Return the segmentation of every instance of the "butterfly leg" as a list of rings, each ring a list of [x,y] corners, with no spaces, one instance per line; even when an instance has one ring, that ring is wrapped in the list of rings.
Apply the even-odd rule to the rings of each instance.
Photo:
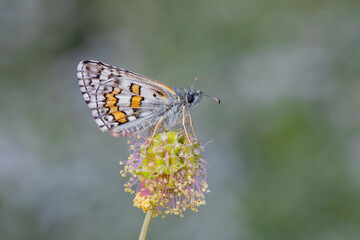
[[[189,142],[189,143],[193,143],[192,142],[189,137],[186,126],[186,118],[187,114],[186,116],[186,110],[184,105],[182,108],[183,112],[182,110],[183,114],[183,118],[182,123],[183,127],[186,137]]]
[[[189,116],[190,124],[191,128],[195,138],[198,143],[199,143],[198,139],[195,133],[195,131],[193,125],[193,121],[191,115],[192,114],[187,114],[188,118]]]
[[[155,135],[161,124],[164,118],[163,115],[158,121],[155,126],[151,137],[148,143],[147,144],[146,148],[148,148],[152,142],[154,137],[155,137]]]

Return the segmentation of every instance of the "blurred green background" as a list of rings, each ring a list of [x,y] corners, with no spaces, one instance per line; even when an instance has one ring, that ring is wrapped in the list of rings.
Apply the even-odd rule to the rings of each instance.
[[[114,138],[98,129],[80,93],[77,83],[76,68],[79,61],[87,59],[97,60],[128,69],[161,81],[173,87],[181,87],[192,84],[195,77],[201,77],[197,87],[209,94],[223,99],[220,106],[206,97],[192,115],[197,133],[203,143],[212,140],[204,154],[209,163],[208,182],[211,193],[206,196],[207,204],[199,209],[199,213],[185,212],[185,218],[170,216],[163,220],[157,218],[152,221],[148,239],[242,239],[251,240],[312,239],[317,240],[360,239],[360,110],[360,1],[290,1],[268,0],[149,1],[21,0],[0,0],[0,240],[23,239],[137,239],[144,216],[142,211],[132,206],[132,196],[122,190],[125,180],[119,174],[119,160],[128,157],[126,139]]]

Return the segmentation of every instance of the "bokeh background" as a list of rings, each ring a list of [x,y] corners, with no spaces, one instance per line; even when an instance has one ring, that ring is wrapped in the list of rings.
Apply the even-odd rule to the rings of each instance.
[[[122,190],[125,180],[119,174],[119,160],[128,157],[126,139],[112,137],[99,131],[80,93],[76,76],[76,68],[79,61],[87,59],[99,60],[120,67],[126,68],[161,81],[173,87],[190,86],[196,76],[201,77],[197,87],[207,93],[222,98],[221,105],[205,98],[193,114],[198,135],[203,143],[213,140],[203,155],[209,163],[208,182],[211,193],[206,196],[207,204],[199,209],[199,213],[185,212],[185,218],[170,216],[163,220],[156,218],[151,223],[148,239],[242,239],[251,240],[312,239],[317,240],[360,239],[360,110],[360,2],[353,0],[336,1],[222,0],[177,1],[53,0],[0,0],[0,236],[1,240],[24,239],[137,239],[144,216],[142,211],[132,206],[132,196]]]

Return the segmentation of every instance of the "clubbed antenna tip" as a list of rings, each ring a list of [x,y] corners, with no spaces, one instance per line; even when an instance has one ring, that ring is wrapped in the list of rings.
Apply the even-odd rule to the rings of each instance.
[[[208,97],[218,102],[219,105],[221,101],[219,98],[218,98],[208,95],[203,93],[203,95]]]

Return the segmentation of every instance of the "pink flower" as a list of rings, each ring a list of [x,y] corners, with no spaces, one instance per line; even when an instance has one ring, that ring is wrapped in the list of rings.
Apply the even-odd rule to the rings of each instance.
[[[173,214],[183,216],[185,210],[190,209],[196,212],[198,207],[205,204],[205,192],[210,192],[206,179],[206,174],[207,162],[200,157],[204,148],[191,137],[192,143],[189,142],[181,130],[177,131],[168,131],[157,134],[148,148],[146,145],[148,139],[139,136],[131,141],[129,141],[129,148],[132,152],[127,161],[121,161],[120,164],[124,166],[124,170],[120,171],[123,177],[130,177],[125,185],[125,191],[135,195],[134,202],[134,206],[140,208],[145,212],[150,210],[154,210],[153,216],[161,215],[164,218],[166,214]]]

